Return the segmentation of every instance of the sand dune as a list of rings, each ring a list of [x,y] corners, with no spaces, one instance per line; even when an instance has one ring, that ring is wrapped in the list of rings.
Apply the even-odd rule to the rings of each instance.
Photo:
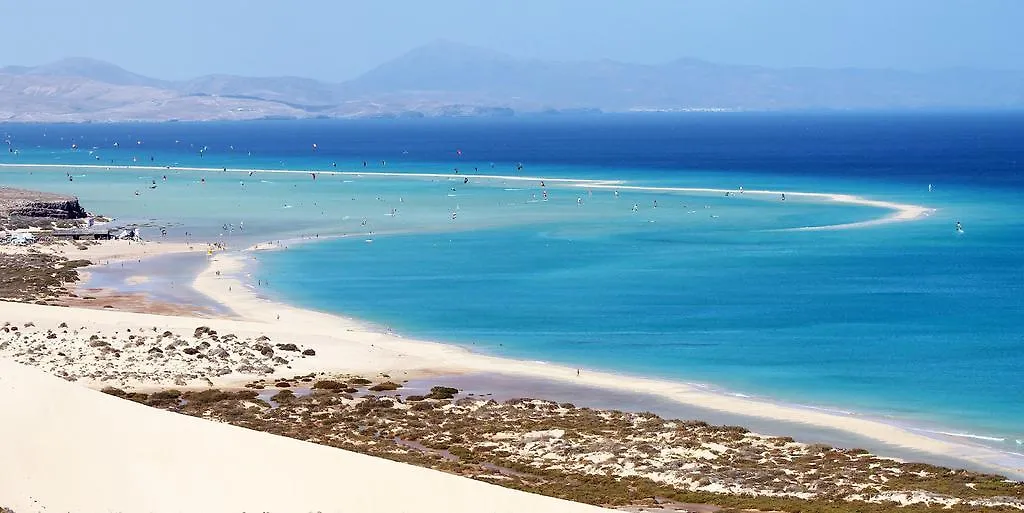
[[[64,511],[79,513],[102,512],[310,512],[314,511],[465,512],[521,512],[525,511],[598,512],[598,508],[520,492],[461,477],[150,408],[81,387],[0,358],[0,407],[6,413],[0,424],[0,450],[5,464],[0,465],[0,504],[20,513]]]

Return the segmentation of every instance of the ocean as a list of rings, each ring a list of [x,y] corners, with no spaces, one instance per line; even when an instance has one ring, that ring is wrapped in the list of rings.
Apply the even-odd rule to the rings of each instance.
[[[250,278],[269,283],[262,293],[303,306],[352,315],[416,338],[453,342],[489,354],[703,384],[720,392],[868,415],[942,437],[952,437],[1014,453],[1024,453],[1024,220],[1020,218],[1024,189],[1024,114],[975,113],[861,114],[779,114],[697,113],[681,115],[542,116],[518,119],[299,121],[191,124],[0,125],[11,150],[0,155],[0,164],[61,164],[67,169],[2,167],[0,184],[75,193],[89,209],[144,224],[143,235],[156,239],[161,225],[171,238],[216,237],[237,249],[261,240],[306,238],[285,251],[260,253]],[[828,230],[800,229],[865,221],[890,214],[878,207],[747,193],[758,190],[842,193],[936,209],[919,220]],[[730,189],[730,194],[669,191],[667,187]],[[153,169],[108,170],[81,165],[149,166]],[[483,178],[476,175],[544,177],[548,181]],[[214,171],[222,168],[259,170],[251,174]],[[551,181],[556,177],[595,180],[587,183]],[[379,172],[449,176],[378,176]],[[165,166],[206,167],[207,171],[183,171]]]

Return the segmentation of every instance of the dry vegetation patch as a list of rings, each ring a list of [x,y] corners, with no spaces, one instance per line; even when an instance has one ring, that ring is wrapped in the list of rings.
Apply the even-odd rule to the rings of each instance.
[[[3,271],[0,275],[0,299],[23,302],[50,304],[68,293],[67,285],[79,281],[78,269],[92,264],[86,260],[73,260],[49,254],[30,252],[25,254],[12,254],[0,253],[0,267]]]
[[[458,395],[458,389],[435,386],[428,395],[402,398],[375,395],[372,390],[392,391],[391,385],[350,377],[311,382],[301,388],[280,389],[271,399],[276,406],[258,399],[251,389],[248,394],[208,391],[200,401],[173,392],[126,398],[186,414],[218,420],[249,428],[437,469],[513,488],[599,505],[657,510],[681,504],[715,505],[709,509],[831,513],[899,511],[910,513],[933,511],[1024,511],[1024,486],[997,476],[879,458],[863,450],[803,444],[789,438],[760,436],[738,426],[713,426],[701,421],[667,420],[652,414],[590,409],[535,399],[514,399],[503,403]],[[369,389],[357,397],[345,391],[355,384]]]

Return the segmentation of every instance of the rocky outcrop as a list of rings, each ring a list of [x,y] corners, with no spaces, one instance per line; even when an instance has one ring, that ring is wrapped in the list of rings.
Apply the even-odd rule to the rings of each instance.
[[[18,217],[64,219],[81,219],[88,215],[76,197],[28,190],[0,187],[0,217]]]

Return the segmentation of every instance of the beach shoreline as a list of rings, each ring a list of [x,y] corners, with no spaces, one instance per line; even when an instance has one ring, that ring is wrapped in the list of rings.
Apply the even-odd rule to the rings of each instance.
[[[207,268],[198,275],[192,285],[194,289],[238,315],[240,319],[263,320],[283,314],[282,323],[292,317],[320,325],[340,327],[348,336],[362,339],[371,334],[388,339],[378,342],[398,344],[397,354],[419,354],[412,346],[435,348],[423,357],[430,360],[444,354],[439,362],[428,365],[427,375],[491,372],[585,384],[603,389],[620,390],[624,381],[641,392],[704,408],[771,420],[798,421],[811,426],[858,433],[887,444],[940,455],[965,453],[966,448],[987,451],[991,449],[962,446],[863,416],[753,399],[707,389],[699,385],[610,373],[589,371],[580,376],[575,375],[577,369],[540,362],[509,360],[471,352],[460,346],[401,338],[388,333],[386,329],[352,318],[304,310],[260,297],[247,280],[228,276],[244,271],[245,259],[256,251],[279,250],[293,244],[303,244],[361,235],[357,234],[294,237],[283,241],[257,243],[243,249],[215,255]],[[854,195],[795,191],[725,189],[696,187],[652,187],[632,185],[616,180],[473,174],[327,171],[314,171],[324,175],[410,179],[451,179],[466,178],[548,183],[577,188],[714,195],[727,193],[761,199],[771,199],[784,195],[792,199],[860,205],[890,211],[889,215],[846,224],[789,228],[796,231],[843,229],[914,220],[930,215],[935,209],[917,205],[870,199]],[[209,167],[187,167],[27,164],[0,164],[0,167],[78,168],[126,170],[301,174],[313,171],[232,169]],[[100,250],[80,256],[108,262],[193,250],[202,244],[158,243],[167,246],[151,252],[140,248],[153,248],[151,244],[141,245],[133,252],[123,248]],[[1002,471],[1024,476],[1023,467],[998,467]],[[987,465],[966,457],[958,459]],[[375,370],[365,367],[357,370],[363,372]]]
[[[263,244],[237,251],[216,254],[192,284],[195,289],[235,312],[243,319],[271,324],[292,323],[303,326],[310,334],[342,329],[346,343],[399,355],[397,359],[408,358],[400,367],[394,367],[395,360],[384,359],[387,364],[374,367],[343,365],[325,370],[337,372],[400,372],[404,378],[491,374],[550,381],[602,390],[646,395],[688,406],[749,418],[803,425],[813,428],[839,431],[876,441],[886,446],[919,454],[930,454],[947,463],[954,460],[1017,477],[1024,477],[1024,467],[1006,461],[1011,455],[988,447],[940,439],[910,428],[852,412],[843,412],[740,396],[695,384],[616,373],[585,370],[551,363],[510,359],[474,352],[467,348],[442,342],[406,338],[357,319],[300,308],[260,296],[244,275],[252,252],[283,248]],[[329,368],[333,363],[319,361]]]
[[[247,280],[236,275],[245,271],[246,260],[256,251],[281,249],[289,244],[330,240],[341,236],[307,237],[275,243],[259,243],[243,249],[214,255],[206,269],[197,275],[191,287],[236,314],[238,320],[275,324],[300,323],[307,327],[301,334],[307,337],[317,337],[333,330],[343,331],[345,341],[363,349],[368,357],[365,365],[336,365],[320,357],[315,365],[304,370],[327,370],[360,373],[402,372],[405,377],[472,374],[489,372],[586,385],[600,389],[638,392],[693,406],[747,417],[798,423],[819,428],[855,433],[891,446],[955,458],[1015,475],[1024,475],[1024,466],[993,465],[1002,453],[990,448],[955,443],[866,416],[743,397],[689,383],[655,379],[610,372],[586,372],[576,376],[578,369],[545,363],[507,359],[475,353],[463,347],[439,342],[407,339],[357,319],[307,310],[260,297]],[[620,181],[471,174],[315,171],[319,174],[349,176],[377,176],[409,179],[438,178],[453,179],[461,177],[524,181],[545,181],[572,187],[709,194],[735,193],[764,198],[785,194],[793,198],[861,205],[892,211],[888,216],[840,225],[796,228],[791,230],[841,229],[918,219],[935,211],[923,206],[875,200],[847,194],[762,190],[747,190],[740,193],[733,189],[631,186]],[[103,243],[77,256],[110,263],[195,250],[203,244],[159,243],[137,244],[134,249]],[[124,169],[128,170],[225,172],[225,168],[31,164],[2,165],[11,167]],[[303,174],[307,171],[227,169],[237,173],[249,172]],[[376,357],[387,348],[388,356],[382,360]],[[986,453],[987,458],[977,459],[977,452]],[[240,384],[248,378],[238,378],[233,384]]]

